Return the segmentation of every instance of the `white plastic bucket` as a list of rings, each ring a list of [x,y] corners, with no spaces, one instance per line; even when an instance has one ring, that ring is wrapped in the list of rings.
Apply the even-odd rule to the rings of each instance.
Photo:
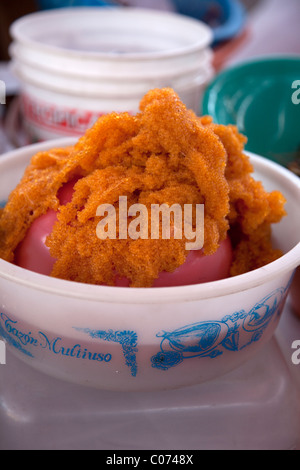
[[[11,51],[14,72],[21,82],[22,108],[31,142],[66,135],[80,135],[101,115],[112,111],[137,113],[141,97],[152,88],[172,87],[188,107],[198,113],[204,89],[213,76],[212,61],[212,53],[209,47],[212,39],[211,30],[203,23],[180,15],[152,10],[132,8],[77,8],[56,10],[29,15],[16,21],[11,28],[13,40]]]
[[[95,96],[86,96],[74,93],[62,93],[58,91],[49,89],[43,89],[35,85],[28,83],[23,79],[23,90],[21,96],[21,107],[24,118],[24,126],[29,142],[36,142],[55,138],[59,135],[71,136],[80,136],[102,115],[112,111],[123,112],[128,112],[134,114],[137,112],[140,99],[144,93],[137,95],[130,95],[123,94]],[[178,95],[185,101],[188,108],[194,109],[196,103],[200,102],[208,80],[212,77],[208,71],[207,76],[197,77],[192,81],[182,84],[182,88],[177,88]]]

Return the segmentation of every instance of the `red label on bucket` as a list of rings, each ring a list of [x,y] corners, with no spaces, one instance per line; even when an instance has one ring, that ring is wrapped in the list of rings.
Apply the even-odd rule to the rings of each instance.
[[[82,110],[71,108],[59,107],[55,105],[33,99],[27,95],[22,95],[22,108],[25,119],[34,124],[47,130],[69,135],[81,135],[96,122],[97,119],[107,113]]]

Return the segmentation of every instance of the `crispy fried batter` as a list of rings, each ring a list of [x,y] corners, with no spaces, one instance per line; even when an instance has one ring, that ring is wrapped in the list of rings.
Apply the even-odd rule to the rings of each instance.
[[[243,152],[246,138],[237,132],[236,127],[217,125],[207,116],[199,118],[185,107],[173,90],[168,89],[149,91],[141,101],[139,113],[135,116],[113,113],[100,118],[73,147],[42,152],[34,156],[17,188],[12,192],[5,208],[0,215],[0,257],[10,262],[14,262],[14,251],[35,219],[50,209],[59,210],[58,221],[47,241],[52,256],[57,259],[51,276],[85,283],[113,285],[116,272],[121,276],[129,278],[133,287],[149,287],[162,271],[172,271],[184,263],[186,257],[185,240],[117,239],[100,240],[96,235],[96,227],[99,219],[96,215],[97,206],[104,203],[117,205],[120,196],[128,196],[128,204],[142,203],[149,207],[152,203],[205,204],[205,237],[204,252],[208,255],[214,253],[229,232],[233,241],[235,254],[231,274],[236,275],[249,271],[276,259],[282,254],[271,247],[270,224],[281,220],[284,214],[284,197],[278,192],[267,193],[260,182],[256,182],[251,175],[253,171],[248,158]],[[76,176],[80,178],[74,187],[75,191],[71,203],[61,207],[57,197],[58,189]]]

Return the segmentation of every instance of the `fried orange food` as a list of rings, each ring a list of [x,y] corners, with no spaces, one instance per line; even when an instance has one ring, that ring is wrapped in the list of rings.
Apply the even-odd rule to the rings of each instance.
[[[209,116],[199,117],[185,107],[174,90],[166,88],[150,90],[140,102],[140,112],[133,116],[127,113],[114,113],[101,117],[73,147],[54,149],[34,155],[20,183],[11,194],[6,206],[0,216],[0,257],[9,262],[14,262],[14,253],[33,221],[50,209],[59,211],[58,220],[46,243],[56,261],[51,276],[83,283],[113,285],[116,271],[120,276],[130,279],[132,287],[149,287],[162,271],[172,272],[186,261],[187,254],[184,237],[180,239],[99,239],[96,235],[96,228],[100,218],[95,215],[99,204],[112,204],[116,206],[120,196],[127,196],[129,205],[136,203],[144,204],[148,207],[152,204],[205,204],[204,228],[205,239],[203,249],[206,256],[215,253],[221,243],[229,234],[235,253],[230,275],[238,275],[260,267],[280,257],[282,253],[272,248],[271,240],[271,224],[279,222],[285,214],[285,199],[279,191],[269,193],[264,190],[262,183],[253,179],[253,169],[244,151],[246,139],[235,127],[215,124]],[[80,178],[75,185],[72,201],[61,207],[57,195],[60,188],[75,177]]]

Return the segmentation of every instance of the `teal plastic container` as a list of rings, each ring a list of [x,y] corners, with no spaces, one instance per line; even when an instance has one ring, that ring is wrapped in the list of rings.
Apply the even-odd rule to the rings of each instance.
[[[239,131],[247,136],[248,142],[245,149],[266,157],[297,172],[300,168],[300,56],[288,56],[286,57],[269,57],[237,65],[220,73],[207,88],[202,102],[202,114],[210,114],[216,123],[237,125]]]

